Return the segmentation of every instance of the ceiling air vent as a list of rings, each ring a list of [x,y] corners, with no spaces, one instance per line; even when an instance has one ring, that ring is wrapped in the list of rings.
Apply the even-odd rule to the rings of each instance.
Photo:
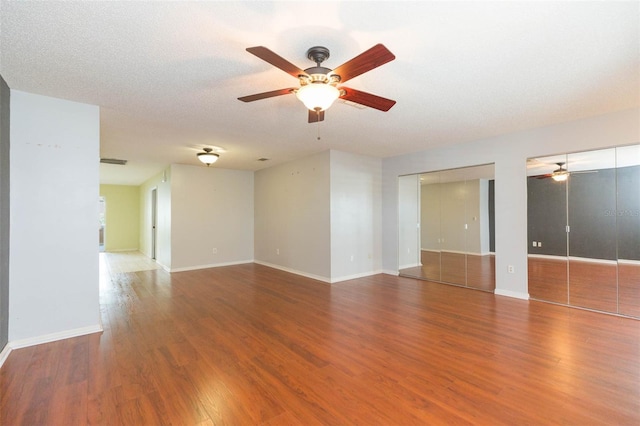
[[[126,165],[127,161],[127,160],[118,159],[108,158],[101,158],[100,161],[100,163],[110,164],[119,165]]]

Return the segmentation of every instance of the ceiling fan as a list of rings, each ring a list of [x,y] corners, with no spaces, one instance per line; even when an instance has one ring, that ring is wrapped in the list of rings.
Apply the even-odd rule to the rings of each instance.
[[[245,49],[263,60],[299,79],[300,87],[293,87],[239,97],[240,101],[251,102],[272,97],[295,93],[298,99],[302,101],[309,110],[308,119],[309,123],[324,121],[324,112],[337,98],[383,111],[387,111],[397,102],[379,96],[343,86],[338,85],[395,59],[394,55],[383,44],[378,44],[336,68],[332,70],[320,65],[331,55],[328,48],[320,46],[314,46],[307,50],[307,58],[311,60],[317,65],[303,70],[262,45]]]
[[[564,169],[565,162],[557,162],[554,164],[558,165],[558,169],[555,170],[551,173],[537,176],[538,179],[552,178],[555,181],[559,182],[566,181],[570,174],[581,173],[597,173],[597,170],[583,171],[579,171],[569,172],[565,167]]]

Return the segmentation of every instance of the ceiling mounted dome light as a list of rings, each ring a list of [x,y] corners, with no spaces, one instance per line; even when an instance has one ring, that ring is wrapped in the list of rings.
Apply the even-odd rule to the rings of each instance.
[[[340,90],[330,84],[318,82],[320,83],[311,83],[303,86],[295,92],[297,97],[310,111],[323,111],[329,108],[340,95]]]
[[[197,156],[200,161],[207,165],[207,167],[214,163],[219,159],[219,155],[215,153],[213,153],[211,148],[204,148],[203,151],[205,152],[198,153]]]

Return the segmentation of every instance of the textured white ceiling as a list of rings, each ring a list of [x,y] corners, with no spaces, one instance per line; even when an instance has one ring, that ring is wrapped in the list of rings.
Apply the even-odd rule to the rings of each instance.
[[[199,164],[195,154],[203,146],[216,145],[226,150],[214,167],[255,170],[328,149],[385,157],[603,114],[640,106],[640,2],[122,2],[0,2],[0,72],[11,88],[101,106],[101,156],[128,159],[129,165],[117,169],[102,167],[102,182],[138,184],[169,163]],[[384,43],[398,59],[350,81],[348,86],[398,101],[388,113],[337,103],[327,111],[326,120],[319,125],[307,124],[307,110],[291,95],[249,103],[237,101],[239,96],[294,86],[297,80],[245,51],[246,47],[264,45],[303,69],[313,64],[304,55],[309,46],[325,45],[332,55],[323,65],[334,68],[377,43]],[[257,162],[263,156],[271,161]]]

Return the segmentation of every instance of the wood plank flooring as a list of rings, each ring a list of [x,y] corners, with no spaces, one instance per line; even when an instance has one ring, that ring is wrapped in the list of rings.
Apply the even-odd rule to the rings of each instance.
[[[464,286],[475,289],[493,292],[495,289],[495,255],[481,255],[465,254],[446,252],[437,252],[425,250],[421,250],[421,262],[422,266],[407,268],[400,270],[400,275],[410,277],[456,285]]]
[[[617,264],[604,262],[570,259],[560,257],[554,258],[543,258],[531,256],[528,259],[528,280],[530,297],[533,299],[558,303],[595,310],[640,318],[640,265],[636,262],[622,261]]]
[[[381,275],[330,285],[254,264],[169,274],[161,270],[101,275],[101,308],[105,332],[12,351],[0,372],[0,425],[161,425],[168,424],[191,425],[312,425],[505,424],[640,425],[640,321],[532,301],[524,301],[421,280]]]

